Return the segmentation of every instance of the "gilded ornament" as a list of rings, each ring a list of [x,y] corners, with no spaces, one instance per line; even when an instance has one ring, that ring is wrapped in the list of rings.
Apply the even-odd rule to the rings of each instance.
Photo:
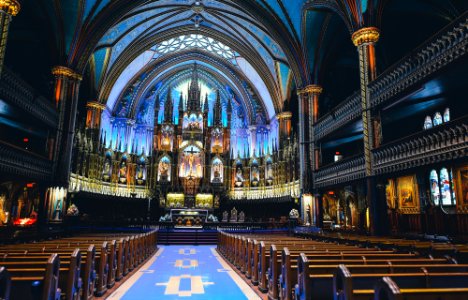
[[[4,11],[9,14],[13,16],[15,16],[19,13],[21,6],[20,8],[20,3],[16,0],[0,0],[0,10]]]
[[[87,107],[91,108],[95,108],[99,110],[104,110],[106,106],[106,105],[95,101],[91,101],[87,103]]]
[[[61,66],[54,66],[56,67],[52,68],[52,74],[56,76],[60,76],[67,77],[78,80],[82,81],[82,76],[71,69],[67,67]]]
[[[321,94],[323,90],[323,89],[321,86],[313,84],[311,84],[302,89],[298,89],[297,93],[298,95],[307,94]]]
[[[355,46],[359,46],[366,43],[375,43],[379,40],[380,33],[379,29],[375,27],[366,27],[360,29],[353,33],[352,37],[352,41]]]
[[[292,118],[292,113],[290,112],[281,112],[283,113],[279,113],[277,116],[277,119],[280,120],[284,119],[288,119]]]

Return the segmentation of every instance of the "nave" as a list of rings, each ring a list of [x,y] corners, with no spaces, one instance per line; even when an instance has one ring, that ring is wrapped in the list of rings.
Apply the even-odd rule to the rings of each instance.
[[[158,251],[139,271],[107,298],[108,300],[159,299],[240,299],[261,299],[250,288],[220,256],[217,252],[215,245],[207,246],[177,246],[162,246]]]

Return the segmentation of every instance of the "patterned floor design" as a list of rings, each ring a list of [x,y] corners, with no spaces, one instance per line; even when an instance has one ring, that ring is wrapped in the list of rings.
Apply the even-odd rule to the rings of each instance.
[[[142,268],[107,298],[109,300],[132,300],[143,299],[147,300],[156,299],[189,299],[202,300],[213,299],[232,300],[251,299],[256,300],[260,299],[254,292],[231,268],[217,253],[214,246],[163,246],[154,257],[149,260]]]

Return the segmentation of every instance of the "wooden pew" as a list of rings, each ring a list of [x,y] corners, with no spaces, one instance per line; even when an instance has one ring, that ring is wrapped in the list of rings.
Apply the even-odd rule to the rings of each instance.
[[[59,288],[65,294],[60,298],[68,300],[79,300],[82,294],[82,280],[80,270],[81,272],[81,253],[79,249],[75,249],[71,255],[64,261],[62,260],[60,265]],[[19,277],[32,272],[36,273],[36,271],[45,265],[46,259],[42,258],[35,260],[25,258],[21,261],[5,261],[1,262],[2,266],[7,268],[12,277],[13,276]]]
[[[353,299],[372,299],[373,297],[366,292],[359,292],[355,293],[354,291],[361,290],[367,291],[373,289],[378,280],[384,277],[391,277],[394,282],[401,288],[414,289],[424,289],[431,288],[435,289],[442,288],[464,288],[468,286],[468,272],[453,272],[443,273],[429,272],[423,269],[419,272],[407,273],[382,273],[372,274],[366,273],[352,274],[346,266],[340,265],[336,270],[333,277],[333,294],[336,299],[350,300]]]
[[[430,270],[438,267],[442,271],[454,270],[455,271],[464,271],[467,265],[461,265],[453,264],[453,261],[448,259],[419,258],[415,259],[395,259],[381,260],[382,259],[371,260],[309,260],[305,254],[302,254],[298,263],[297,278],[297,283],[294,289],[294,299],[312,299],[312,292],[315,288],[316,284],[321,284],[320,289],[326,289],[331,290],[332,284],[333,272],[340,264],[344,264],[358,268],[355,266],[384,266],[391,270],[406,268],[412,270],[417,269],[423,266]],[[287,284],[281,277],[280,284],[281,299],[286,299]],[[392,269],[393,265],[396,267]]]
[[[11,284],[10,299],[16,299],[27,300],[32,299],[53,300],[60,300],[61,292],[58,286],[59,281],[60,263],[58,255],[52,254],[48,260],[44,265],[44,268],[29,270],[26,269],[21,272],[10,273],[11,279]]]
[[[366,255],[375,253],[376,254],[394,254],[394,251],[387,250],[381,251],[374,248],[360,248],[355,246],[351,246],[331,244],[322,244],[302,244],[298,247],[291,246],[287,244],[286,245],[289,251],[289,260],[288,264],[296,264],[300,254],[304,253],[308,255],[326,255],[351,254],[355,254]],[[270,247],[269,263],[269,267],[266,274],[268,292],[268,296],[270,300],[278,299],[278,287],[281,270],[284,270],[287,266],[282,269],[282,264],[283,258],[276,244],[272,244]],[[259,288],[264,287],[263,278],[261,278],[259,282]],[[262,275],[264,271],[262,266],[260,273]],[[283,244],[278,244],[281,246],[286,246]],[[260,263],[264,262],[262,258]],[[295,278],[293,274],[291,278]]]
[[[83,300],[87,300],[92,299],[94,295],[96,276],[95,264],[96,256],[96,251],[94,245],[90,245],[86,250],[85,255],[82,256],[81,271],[81,277],[83,286],[82,297]],[[30,261],[34,261],[47,260],[50,254],[44,253],[28,253],[30,254],[16,255],[4,255],[0,260],[0,264],[7,262],[13,262],[29,260]],[[69,252],[62,252],[57,254],[63,262],[69,260]]]
[[[354,252],[348,253],[344,252],[339,254],[310,254],[306,256],[309,260],[315,261],[316,260],[321,261],[321,264],[327,264],[327,261],[352,260],[360,261],[375,260],[387,260],[404,259],[411,260],[417,258],[417,256],[413,254],[403,253],[385,253],[387,252],[378,253],[372,252],[368,253],[362,252],[364,253],[358,253]],[[298,267],[298,260],[299,256],[295,256],[291,257],[291,254],[288,248],[284,248],[282,251],[281,274],[279,278],[280,290],[280,299],[291,299],[293,294],[293,288],[297,282],[298,275],[297,271]]]
[[[370,292],[375,296],[371,299],[380,300],[418,300],[422,299],[427,300],[453,300],[468,299],[468,288],[416,288],[402,289],[389,277],[384,277],[377,282],[374,290]],[[366,293],[365,291],[361,291],[362,295]]]
[[[5,267],[0,267],[0,299],[10,299],[11,282],[11,278],[8,272]]]

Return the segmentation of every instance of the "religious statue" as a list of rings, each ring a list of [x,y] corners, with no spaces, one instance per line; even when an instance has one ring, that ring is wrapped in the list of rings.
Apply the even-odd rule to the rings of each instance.
[[[169,172],[169,164],[164,157],[160,162],[159,164],[159,168],[160,180],[168,180]]]
[[[109,158],[106,158],[104,162],[103,173],[103,180],[108,181],[110,179],[111,171],[111,163]]]
[[[62,210],[63,200],[58,198],[55,204],[55,208],[52,216],[52,220],[55,221],[60,221],[62,218]]]
[[[137,166],[136,177],[138,184],[142,184],[144,181],[144,167],[143,165],[139,163]]]
[[[188,158],[189,168],[189,176],[192,176],[193,164],[194,158],[193,153],[190,153]]]
[[[215,163],[213,166],[214,172],[214,178],[220,178],[221,174],[220,173],[220,165],[219,163]]]
[[[243,182],[242,168],[239,165],[236,169],[236,183],[235,183],[237,187],[238,187],[242,186]]]
[[[119,179],[120,183],[125,183],[126,181],[127,167],[126,162],[124,159],[121,163],[119,171]]]

